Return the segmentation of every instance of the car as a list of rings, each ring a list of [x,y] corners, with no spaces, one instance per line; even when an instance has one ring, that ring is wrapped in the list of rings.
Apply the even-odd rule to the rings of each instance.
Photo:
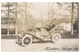
[[[53,26],[48,28],[52,28],[50,29],[43,27],[38,27],[32,28],[32,30],[26,32],[18,35],[18,38],[17,43],[20,45],[24,46],[24,47],[28,45],[32,44],[32,43],[35,39],[41,41],[46,41],[50,40],[54,43],[56,43],[61,40],[62,32],[61,34],[60,30],[56,29],[59,27],[57,26]],[[39,26],[39,25],[38,24],[38,26]]]

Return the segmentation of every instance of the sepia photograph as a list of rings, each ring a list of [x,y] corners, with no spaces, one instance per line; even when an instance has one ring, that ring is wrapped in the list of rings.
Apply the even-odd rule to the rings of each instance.
[[[1,2],[1,51],[4,52],[44,52],[42,51],[47,52],[78,52],[79,50],[79,3],[77,2]]]

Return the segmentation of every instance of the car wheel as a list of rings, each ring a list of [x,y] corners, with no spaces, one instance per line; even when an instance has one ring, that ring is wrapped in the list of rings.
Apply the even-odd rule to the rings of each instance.
[[[22,39],[22,45],[25,46],[30,45],[32,42],[32,38],[29,36],[24,36]]]
[[[61,34],[59,33],[54,33],[52,37],[52,41],[55,43],[59,42],[61,39]]]

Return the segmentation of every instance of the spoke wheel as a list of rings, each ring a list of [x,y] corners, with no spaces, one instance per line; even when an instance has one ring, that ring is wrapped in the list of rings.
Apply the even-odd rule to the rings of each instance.
[[[55,33],[54,35],[53,33],[52,40],[55,44],[56,43],[61,40],[61,35],[59,33]]]
[[[29,36],[24,36],[22,39],[22,45],[25,46],[30,45],[32,42],[32,38]]]

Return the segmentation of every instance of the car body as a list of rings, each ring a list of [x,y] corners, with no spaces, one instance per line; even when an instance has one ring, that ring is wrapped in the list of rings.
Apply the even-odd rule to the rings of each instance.
[[[18,39],[17,43],[23,46],[26,46],[31,44],[35,39],[41,41],[46,41],[50,40],[54,42],[55,43],[57,43],[61,38],[62,32],[61,34],[60,30],[56,29],[58,28],[58,26],[54,26],[54,28],[52,25],[52,29],[50,26],[51,29],[50,30],[44,27],[41,27],[37,28],[39,27],[34,28],[31,30],[24,33],[18,35]]]

